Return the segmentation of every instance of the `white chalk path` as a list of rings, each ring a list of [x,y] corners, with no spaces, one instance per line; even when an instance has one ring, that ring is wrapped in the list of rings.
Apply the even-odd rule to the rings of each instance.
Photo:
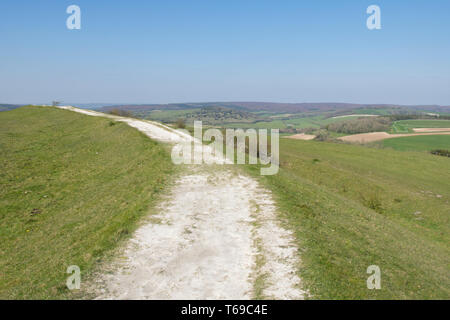
[[[294,244],[292,233],[281,227],[276,215],[276,210],[270,192],[258,185],[257,180],[235,172],[225,165],[187,166],[185,175],[180,178],[158,208],[158,214],[137,230],[110,268],[111,272],[105,272],[97,280],[95,286],[98,299],[250,299],[256,297],[255,279],[265,279],[258,282],[259,297],[275,299],[303,299],[307,293],[301,289],[301,283],[296,271],[299,263],[298,249]],[[109,115],[92,111],[65,106],[61,108],[89,115],[106,117],[125,122],[141,131],[151,138],[159,141],[175,143],[193,139],[186,134],[158,123]]]

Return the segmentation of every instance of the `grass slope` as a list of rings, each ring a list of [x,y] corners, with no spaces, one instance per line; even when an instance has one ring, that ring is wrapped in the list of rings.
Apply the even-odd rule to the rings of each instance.
[[[139,219],[146,216],[166,183],[168,174],[173,170],[169,154],[165,148],[126,124],[47,107],[25,107],[0,113],[0,148],[2,169],[0,175],[0,234],[2,240],[0,244],[0,299],[36,299],[65,298],[70,296],[65,284],[67,276],[66,270],[69,265],[78,265],[81,269],[83,279],[100,259],[133,231]]]
[[[432,298],[447,299],[450,295],[450,282],[448,275],[450,260],[449,200],[450,196],[450,162],[445,158],[419,152],[401,152],[393,150],[368,148],[360,146],[321,142],[280,139],[280,154],[281,168],[277,175],[260,177],[258,166],[247,166],[248,170],[260,178],[263,183],[273,191],[286,226],[295,232],[302,259],[299,271],[305,285],[316,298],[339,299],[405,299]],[[381,290],[370,290],[366,288],[367,268],[371,265],[378,265],[381,269]]]
[[[413,136],[397,138],[387,139],[382,141],[383,146],[397,150],[404,151],[430,151],[435,149],[439,149],[450,150],[450,135],[428,135],[426,136]]]

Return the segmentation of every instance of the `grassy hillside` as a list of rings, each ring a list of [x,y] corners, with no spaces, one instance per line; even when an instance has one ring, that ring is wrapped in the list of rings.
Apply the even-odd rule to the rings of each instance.
[[[166,184],[167,177],[173,170],[169,154],[162,145],[152,141],[138,131],[120,123],[101,118],[91,117],[64,110],[39,107],[24,107],[15,110],[0,113],[0,151],[1,155],[0,190],[0,253],[0,299],[31,299],[66,298],[70,292],[64,285],[67,277],[66,270],[69,265],[78,265],[81,269],[83,279],[98,261],[105,257],[106,253],[132,232],[140,218],[147,215]]]
[[[393,123],[391,131],[394,133],[409,133],[413,132],[412,128],[450,128],[450,120],[400,120]]]
[[[404,151],[430,151],[435,149],[439,149],[450,150],[450,135],[428,135],[426,136],[415,136],[397,138],[387,139],[382,141],[383,146],[397,150]]]
[[[259,176],[258,166],[247,166],[248,170],[260,178],[263,183],[273,191],[287,228],[294,231],[302,259],[299,272],[307,287],[316,298],[339,299],[404,299],[433,298],[448,299],[450,295],[450,280],[448,276],[450,261],[450,225],[449,221],[450,203],[450,164],[449,159],[420,152],[401,152],[393,150],[322,142],[281,139],[280,152],[281,169],[275,176]],[[367,268],[371,265],[378,265],[381,269],[381,290],[370,290],[366,288]]]

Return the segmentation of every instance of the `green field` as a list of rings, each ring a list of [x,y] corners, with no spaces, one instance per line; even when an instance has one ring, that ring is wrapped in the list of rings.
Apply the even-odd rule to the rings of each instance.
[[[318,129],[322,126],[331,123],[343,121],[348,120],[345,118],[325,118],[327,117],[322,115],[318,116],[312,116],[304,117],[293,115],[285,119],[270,118],[266,121],[262,121],[249,123],[229,123],[223,126],[229,128],[240,128],[247,129],[245,128],[266,129],[284,129],[289,127],[296,128],[314,128]]]
[[[302,260],[299,273],[305,284],[315,298],[331,299],[447,299],[450,295],[450,280],[448,276],[450,261],[450,225],[449,221],[450,173],[450,163],[447,158],[420,152],[405,152],[334,143],[281,139],[280,152],[281,169],[277,175],[260,177],[257,166],[247,166],[248,170],[273,192],[286,227],[294,231]],[[366,286],[367,268],[371,265],[378,265],[381,269],[381,290],[368,290]]]
[[[147,114],[144,115],[143,118],[169,123],[171,122],[175,123],[178,119],[183,118],[184,118],[188,115],[197,112],[201,110],[200,108],[195,108],[195,109],[173,110],[156,110],[152,111]]]
[[[283,129],[287,128],[286,122],[283,120],[271,120],[269,121],[264,121],[245,123],[228,123],[223,125],[223,127],[228,128],[239,128],[246,129],[250,128],[255,129],[269,129],[274,128]]]
[[[450,135],[426,135],[424,136],[413,136],[397,138],[387,139],[382,141],[383,146],[397,150],[404,151],[429,151],[433,150],[438,149],[450,150]]]
[[[94,265],[104,259],[119,242],[129,236],[141,218],[148,215],[167,182],[168,175],[174,170],[168,150],[160,144],[152,141],[141,133],[125,124],[101,118],[87,116],[68,111],[46,107],[25,107],[0,113],[0,148],[2,169],[0,175],[0,250],[2,258],[0,262],[0,299],[56,299],[69,297],[69,291],[66,287],[66,268],[71,265],[78,265],[81,269],[83,279],[88,276]]]
[[[450,120],[401,120],[399,121],[395,121],[392,126],[391,133],[412,133],[414,128],[450,128]]]
[[[394,108],[394,110],[391,108],[360,108],[349,111],[349,114],[364,114],[383,115],[388,115],[392,114],[395,110]]]

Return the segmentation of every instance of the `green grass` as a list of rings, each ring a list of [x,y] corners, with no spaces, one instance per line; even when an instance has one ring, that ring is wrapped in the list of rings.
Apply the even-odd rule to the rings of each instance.
[[[450,279],[448,275],[450,260],[450,225],[449,221],[450,175],[450,163],[447,158],[420,152],[405,152],[334,143],[280,139],[280,154],[281,168],[276,176],[259,176],[259,166],[247,166],[247,170],[260,179],[262,183],[272,190],[285,225],[294,232],[302,261],[298,271],[305,285],[316,299],[448,299],[450,295]],[[381,269],[381,290],[370,290],[366,288],[367,268],[371,265],[378,265]]]
[[[424,136],[413,136],[396,138],[388,139],[382,141],[383,146],[397,150],[404,151],[430,151],[435,149],[439,149],[450,150],[450,135],[426,135]]]
[[[0,253],[0,299],[53,299],[68,298],[72,296],[65,284],[67,276],[66,270],[69,265],[79,265],[82,273],[82,285],[91,270],[115,248],[120,241],[127,238],[136,227],[140,219],[150,214],[152,206],[158,198],[167,183],[168,176],[173,170],[168,151],[162,145],[151,140],[136,130],[123,123],[47,107],[25,107],[0,113],[0,148],[2,169],[0,175]]]
[[[393,133],[409,133],[413,132],[412,128],[450,128],[450,120],[402,120],[398,121],[395,121],[392,126],[391,131]]]
[[[257,129],[269,129],[274,128],[283,129],[287,127],[285,121],[281,120],[270,120],[272,121],[267,121],[251,122],[245,123],[241,122],[235,123],[228,123],[223,125],[223,127],[228,128],[239,128],[246,129],[250,128]]]

